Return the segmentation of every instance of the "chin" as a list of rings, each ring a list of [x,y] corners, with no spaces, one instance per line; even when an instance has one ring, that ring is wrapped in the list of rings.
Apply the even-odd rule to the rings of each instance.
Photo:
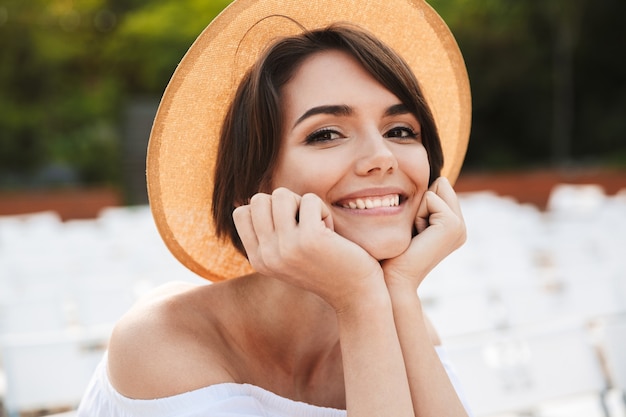
[[[405,252],[409,246],[412,238],[409,236],[405,239],[395,239],[392,241],[382,241],[368,242],[361,245],[370,255],[379,261],[395,258]]]

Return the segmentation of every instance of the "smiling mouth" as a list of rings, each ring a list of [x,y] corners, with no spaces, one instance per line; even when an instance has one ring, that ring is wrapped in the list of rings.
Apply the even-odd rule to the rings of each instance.
[[[345,201],[339,203],[338,205],[344,208],[349,209],[365,210],[370,209],[385,207],[392,207],[399,206],[401,199],[399,194],[394,194],[381,197],[375,197],[357,198],[353,200]]]

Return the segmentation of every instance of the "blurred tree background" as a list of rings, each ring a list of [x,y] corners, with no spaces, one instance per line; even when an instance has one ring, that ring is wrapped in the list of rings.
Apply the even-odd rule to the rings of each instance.
[[[431,0],[430,4],[442,15],[454,32],[467,64],[473,95],[473,119],[472,134],[465,167],[471,169],[510,169],[543,166],[561,167],[590,165],[626,167],[626,55],[622,52],[626,46],[626,33],[621,17],[626,11],[626,2],[621,0]]]
[[[226,0],[0,0],[0,189],[72,186],[110,186],[125,190],[127,154],[133,152],[132,137],[143,134],[137,145],[145,152],[146,130],[133,133],[132,117],[150,119],[172,73],[194,38],[230,2]],[[473,92],[473,127],[465,170],[507,170],[540,167],[599,166],[626,167],[626,95],[625,58],[626,34],[622,20],[626,12],[626,2],[621,0],[429,0],[451,27],[465,56]]]

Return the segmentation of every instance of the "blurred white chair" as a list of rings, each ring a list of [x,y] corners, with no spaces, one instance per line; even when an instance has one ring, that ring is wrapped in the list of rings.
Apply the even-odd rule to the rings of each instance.
[[[0,339],[0,351],[2,355],[7,386],[4,407],[10,417],[17,416],[24,412],[65,408],[75,408],[80,401],[94,370],[103,353],[104,347],[99,338],[85,338],[80,335],[63,332],[43,333],[5,336]]]
[[[519,331],[485,333],[479,336],[446,342],[451,362],[457,370],[466,392],[469,405],[477,416],[485,416],[500,413],[532,413],[538,410],[542,403],[547,403],[553,400],[573,398],[583,395],[591,395],[597,398],[596,416],[609,415],[603,398],[607,385],[598,357],[585,328],[581,326],[559,326],[554,328]]]
[[[85,329],[107,327],[112,329],[114,325],[132,306],[135,301],[133,296],[131,287],[108,287],[101,282],[100,285],[91,287],[81,286],[76,287],[74,293],[75,315],[76,323]]]
[[[444,294],[437,296],[426,296],[420,295],[424,310],[433,323],[442,339],[444,340],[450,337],[471,333],[495,329],[500,324],[501,316],[501,312],[492,306],[489,302],[488,295],[482,291],[474,291],[461,294],[457,293]]]
[[[600,345],[605,360],[612,384],[615,388],[621,391],[625,407],[626,405],[626,313],[604,317],[601,321],[602,335]]]
[[[0,336],[7,334],[14,334],[44,332],[57,331],[62,331],[71,325],[68,307],[64,299],[60,294],[26,294],[12,300],[6,301],[0,305]]]
[[[11,244],[25,240],[31,241],[34,237],[46,242],[48,238],[57,234],[62,225],[61,219],[57,212],[50,211],[46,211],[31,214],[13,215],[6,215],[0,216],[0,248],[8,247]]]
[[[623,310],[623,306],[616,294],[613,283],[598,274],[594,280],[590,279],[586,282],[569,282],[565,280],[550,287],[539,285],[524,287],[507,287],[499,289],[503,305],[505,305],[509,315],[509,323],[513,326],[528,326],[541,324],[548,320],[553,321],[557,320],[573,323],[585,323],[599,316],[610,314]]]
[[[605,203],[607,196],[602,186],[593,184],[574,185],[572,184],[558,184],[552,190],[548,198],[547,207],[548,211],[564,215],[577,216],[592,215],[599,210],[601,206]]]

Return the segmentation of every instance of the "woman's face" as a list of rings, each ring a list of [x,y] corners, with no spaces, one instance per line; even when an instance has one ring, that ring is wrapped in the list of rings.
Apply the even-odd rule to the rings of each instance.
[[[339,51],[326,51],[312,55],[306,59],[282,90],[284,120],[281,149],[271,183],[272,188],[285,187],[298,194],[313,193],[320,197],[331,210],[335,232],[358,244],[379,260],[395,257],[405,251],[410,242],[418,206],[428,186],[429,166],[427,154],[420,137],[420,125],[414,115],[408,112],[397,97],[382,86],[349,55]]]

